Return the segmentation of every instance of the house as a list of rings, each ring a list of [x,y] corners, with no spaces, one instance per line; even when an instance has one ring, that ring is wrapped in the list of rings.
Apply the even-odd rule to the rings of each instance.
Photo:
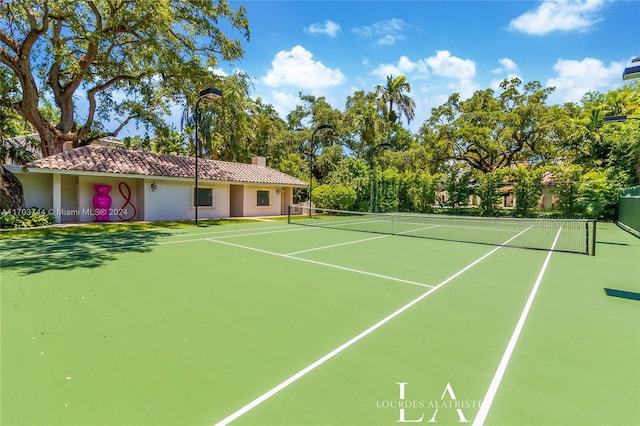
[[[24,166],[7,166],[23,183],[26,207],[45,208],[54,214],[57,223],[72,222],[90,222],[98,220],[120,221],[139,220],[170,220],[193,219],[195,215],[195,158],[127,150],[111,146],[88,145],[36,160]],[[287,206],[293,202],[293,189],[306,187],[307,183],[286,174],[267,167],[264,157],[253,157],[252,165],[212,160],[198,159],[198,218],[212,218],[286,215]],[[103,219],[98,217],[103,204],[94,204],[98,199],[96,191],[99,185],[107,186],[110,204]]]

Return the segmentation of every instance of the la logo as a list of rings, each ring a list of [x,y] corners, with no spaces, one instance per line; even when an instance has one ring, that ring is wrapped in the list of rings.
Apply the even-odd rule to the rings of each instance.
[[[453,389],[450,383],[447,384],[442,394],[441,398],[442,402],[445,398],[445,396],[447,393],[452,401],[458,401],[453,391]],[[461,408],[454,403],[454,406],[457,406],[456,410],[458,417],[458,423],[468,423]],[[436,408],[434,413],[432,417],[428,422],[433,423],[437,422],[436,418],[439,408]]]
[[[460,407],[462,405],[457,403],[457,398],[450,383],[447,383],[440,398],[441,404],[435,403],[435,410],[431,418],[426,423],[437,423],[436,417],[440,408],[451,408],[455,407],[458,418],[458,423],[469,423]],[[424,413],[418,419],[406,419],[405,408],[399,408],[399,418],[396,422],[401,423],[411,422],[415,423],[422,422],[424,418]],[[400,400],[405,400],[405,391],[407,382],[398,382]],[[448,395],[449,403],[445,402],[445,396]]]

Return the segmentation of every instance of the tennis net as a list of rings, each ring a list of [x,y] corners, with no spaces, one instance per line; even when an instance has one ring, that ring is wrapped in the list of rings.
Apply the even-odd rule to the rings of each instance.
[[[369,213],[333,210],[300,206],[289,206],[288,215],[288,222],[292,224],[413,237],[444,240],[543,250],[550,250],[559,232],[554,251],[577,253],[595,255],[596,224],[595,220],[571,219],[546,219],[469,217],[403,213]]]

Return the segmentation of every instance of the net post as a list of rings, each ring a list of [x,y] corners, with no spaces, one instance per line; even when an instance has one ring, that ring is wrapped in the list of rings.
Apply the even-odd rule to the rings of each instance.
[[[595,256],[596,252],[596,234],[597,222],[595,219],[593,222],[592,242],[592,246],[591,255],[594,256]]]
[[[291,224],[291,206],[292,205],[288,204],[287,209],[287,223],[290,224]]]
[[[585,254],[588,255],[590,254],[590,250],[591,246],[590,242],[589,233],[590,221],[585,221]]]

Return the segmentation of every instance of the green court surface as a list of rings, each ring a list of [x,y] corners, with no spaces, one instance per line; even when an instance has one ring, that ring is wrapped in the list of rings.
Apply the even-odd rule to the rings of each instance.
[[[463,243],[291,225],[281,221],[225,225],[1,240],[1,425],[394,425],[400,423],[499,425],[640,425],[640,300],[640,240],[610,224],[598,223],[596,256]]]

